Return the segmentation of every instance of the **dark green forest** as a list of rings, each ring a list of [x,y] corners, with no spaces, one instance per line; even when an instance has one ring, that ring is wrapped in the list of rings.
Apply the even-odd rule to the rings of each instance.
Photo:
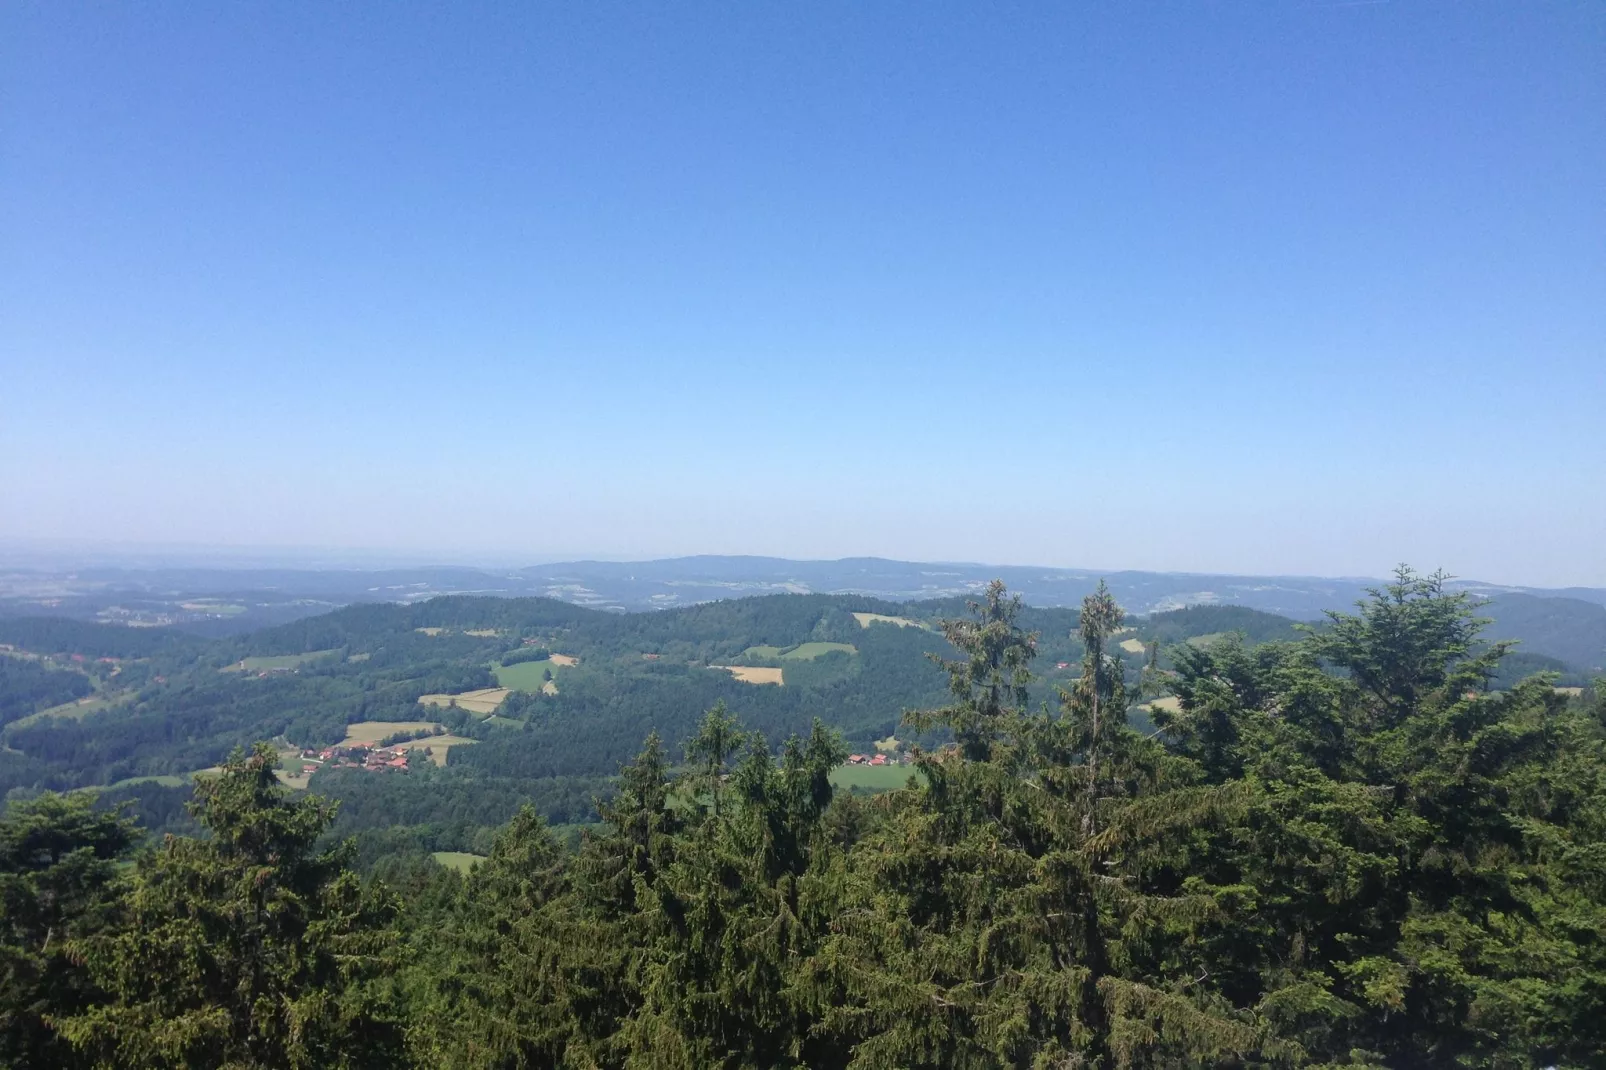
[[[1176,641],[1095,592],[1077,614],[1034,614],[996,584],[972,605],[918,628],[845,626],[830,600],[751,599],[739,633],[710,606],[677,630],[668,614],[595,623],[580,610],[502,604],[503,628],[581,657],[573,685],[462,751],[475,761],[393,778],[330,770],[303,793],[280,784],[274,746],[236,747],[218,772],[160,797],[166,825],[193,833],[151,838],[104,793],[15,790],[0,824],[0,1065],[75,1067],[1594,1067],[1606,1051],[1606,688],[1558,692],[1550,675],[1502,684],[1508,644],[1483,641],[1476,603],[1405,569],[1355,611],[1300,632],[1211,617]],[[867,797],[832,790],[851,732],[881,708],[863,700],[835,726],[772,686],[705,690],[691,660],[852,635],[861,678],[882,639],[925,673],[920,696],[892,725],[916,745],[912,786]],[[359,608],[202,653],[212,673],[242,656],[344,650],[282,682],[378,710],[425,679],[479,668],[512,647],[410,629],[484,624],[464,601]],[[639,727],[628,761],[530,778],[537,754],[564,741],[560,708],[603,722],[584,746],[610,753]],[[611,708],[597,663],[639,662],[639,689]],[[437,865],[423,852],[451,848],[486,856],[466,874]],[[617,711],[666,694],[685,701],[660,720]],[[1134,724],[1133,703],[1161,691],[1176,696]],[[414,787],[429,786],[458,817],[421,808]],[[808,691],[847,700],[833,670]],[[345,811],[370,829],[354,839],[339,832]],[[225,730],[249,735],[253,705]]]

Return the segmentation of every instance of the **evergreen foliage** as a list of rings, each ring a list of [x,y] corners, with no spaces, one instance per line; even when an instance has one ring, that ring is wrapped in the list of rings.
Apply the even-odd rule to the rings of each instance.
[[[366,885],[353,872],[351,845],[326,846],[334,804],[285,794],[264,746],[199,781],[193,808],[206,838],[170,837],[117,868],[136,848],[128,821],[70,795],[14,804],[0,820],[1,1057],[17,1065],[171,1067],[942,1067],[1600,1067],[1606,1035],[1606,687],[1569,697],[1540,677],[1495,690],[1506,645],[1480,641],[1478,606],[1437,577],[1404,570],[1351,613],[1285,640],[1175,646],[1169,680],[1178,708],[1155,708],[1152,732],[1130,726],[1122,610],[1101,587],[1071,620],[1081,670],[1046,704],[1031,669],[1044,641],[1000,583],[941,628],[954,656],[936,650],[948,694],[909,721],[939,745],[915,751],[922,775],[907,788],[866,799],[832,794],[830,775],[847,753],[840,737],[817,720],[777,745],[716,700],[688,727],[682,767],[653,733],[571,847],[528,805],[490,836],[517,792],[462,811],[483,857],[465,877],[416,853],[391,855]]]

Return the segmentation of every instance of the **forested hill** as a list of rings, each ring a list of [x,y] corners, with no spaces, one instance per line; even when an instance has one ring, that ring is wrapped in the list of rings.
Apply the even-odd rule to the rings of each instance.
[[[1274,620],[1190,613],[1132,629],[1107,591],[1094,591],[1076,620],[1079,663],[1044,704],[1045,648],[1068,649],[1070,636],[1035,636],[1001,584],[938,633],[923,619],[825,599],[766,599],[699,609],[675,635],[552,608],[462,601],[383,612],[351,611],[295,640],[292,630],[209,651],[190,666],[127,659],[113,667],[149,681],[131,701],[82,716],[86,743],[131,718],[150,736],[213,681],[255,716],[306,702],[384,704],[428,679],[473,684],[489,675],[556,684],[458,728],[481,733],[442,769],[320,771],[306,792],[283,787],[269,743],[196,780],[190,832],[151,843],[100,799],[13,792],[0,824],[0,1065],[70,1067],[795,1067],[885,1070],[907,1067],[1514,1067],[1598,1067],[1606,1040],[1606,693],[1561,694],[1542,679],[1493,690],[1506,651],[1482,640],[1470,600],[1405,571],[1383,597],[1286,642]],[[886,793],[866,800],[838,779],[850,747],[824,723],[796,723],[805,694],[841,710],[899,664],[926,701],[893,728],[931,740]],[[530,774],[565,739],[604,749],[632,729],[643,733],[584,836],[557,837],[533,807],[562,812],[601,780]],[[52,656],[8,650],[40,702],[63,683]],[[673,729],[670,697],[705,702],[713,681],[745,706],[717,702]],[[7,729],[24,755],[69,717],[54,715]],[[1122,714],[1157,683],[1173,692],[1139,731]],[[732,658],[727,669],[667,655],[670,648]],[[142,797],[149,816],[174,796]],[[782,683],[741,682],[734,668]],[[331,839],[356,829],[357,851]]]
[[[704,603],[652,613],[619,614],[543,597],[448,596],[412,603],[362,603],[233,638],[204,639],[165,628],[137,628],[50,618],[0,618],[0,643],[13,648],[0,667],[0,790],[17,793],[102,785],[108,801],[133,797],[142,816],[155,827],[181,827],[190,778],[257,740],[273,740],[285,755],[346,742],[439,731],[447,738],[403,780],[317,766],[310,786],[343,800],[343,829],[406,827],[406,835],[439,849],[471,848],[526,801],[560,824],[595,820],[594,798],[611,793],[611,778],[649,733],[683,740],[708,708],[722,702],[774,745],[820,718],[863,754],[891,741],[940,743],[943,738],[900,727],[905,711],[942,705],[948,685],[932,658],[953,656],[939,624],[969,613],[964,597],[895,603],[859,595],[774,595]],[[1249,645],[1297,638],[1294,621],[1241,606],[1195,606],[1125,621],[1109,651],[1136,686],[1148,670],[1153,698],[1186,653],[1236,637]],[[1084,653],[1077,609],[1022,606],[1016,624],[1034,638],[1035,678],[1026,688],[1032,704],[1054,703],[1059,688],[1074,684]],[[1536,671],[1555,671],[1563,684],[1588,683],[1568,665],[1525,652],[1504,659],[1496,682],[1505,687]]]

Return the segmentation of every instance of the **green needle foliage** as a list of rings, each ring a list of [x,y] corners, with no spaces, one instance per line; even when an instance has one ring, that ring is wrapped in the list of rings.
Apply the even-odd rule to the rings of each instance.
[[[109,998],[55,1023],[63,1036],[83,1052],[89,1065],[107,1067],[354,1067],[395,1065],[402,1032],[373,996],[372,979],[393,969],[393,903],[364,890],[342,850],[320,851],[315,845],[332,818],[332,807],[314,798],[291,802],[274,774],[278,756],[261,743],[250,755],[237,752],[216,777],[200,780],[192,809],[211,837],[200,841],[172,837],[141,861],[123,902],[124,925],[80,939],[74,949],[89,976]]]
[[[206,839],[168,839],[119,868],[135,847],[128,823],[75,797],[46,796],[0,817],[0,1063],[19,1066],[174,1067],[728,1068],[1593,1067],[1606,1065],[1606,729],[1599,694],[1560,695],[1544,677],[1492,691],[1506,646],[1480,643],[1477,605],[1436,577],[1401,570],[1390,585],[1302,638],[1247,647],[1229,640],[1150,653],[1142,694],[1171,691],[1179,708],[1153,707],[1134,730],[1123,662],[1113,648],[1124,615],[1102,586],[1084,602],[1075,633],[1083,664],[1052,707],[1028,708],[1037,638],[1018,626],[1020,604],[998,583],[945,628],[948,703],[906,719],[944,744],[918,755],[911,786],[868,799],[834,796],[830,776],[846,755],[840,738],[821,724],[773,749],[720,704],[705,713],[676,772],[656,734],[622,771],[602,823],[565,848],[532,809],[519,813],[467,877],[436,867],[388,870],[405,899],[356,878],[346,848],[322,846],[332,807],[286,796],[262,747],[202,783],[194,809]]]

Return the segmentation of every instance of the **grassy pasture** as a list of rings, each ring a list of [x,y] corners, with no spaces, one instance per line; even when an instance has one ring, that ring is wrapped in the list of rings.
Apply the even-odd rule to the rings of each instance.
[[[447,868],[456,870],[465,875],[472,869],[475,864],[484,860],[484,856],[464,852],[442,851],[432,853],[431,857],[439,864]]]
[[[259,656],[247,657],[223,670],[224,671],[253,672],[294,669],[308,662],[333,655],[337,652],[334,648],[301,654],[273,656]]]
[[[855,790],[871,792],[889,791],[903,788],[911,777],[919,779],[920,775],[915,766],[876,766],[844,765],[833,770],[830,777],[833,787],[839,790],[850,791]]]
[[[771,684],[784,685],[783,669],[775,667],[758,667],[711,665],[710,668],[728,671],[739,681],[754,684]]]
[[[60,718],[78,720],[88,715],[110,707],[123,697],[123,693],[97,693],[31,714],[12,722],[8,727],[23,727],[48,718]]]
[[[883,623],[890,624],[900,627],[924,627],[920,623],[909,618],[866,612],[854,612],[853,615],[862,628],[867,628],[876,623]]]
[[[550,669],[555,679],[567,665],[549,659],[540,661],[522,662],[510,666],[492,665],[492,670],[501,686],[514,691],[535,692],[544,690],[543,674]]]
[[[1181,713],[1180,699],[1176,696],[1165,696],[1148,703],[1141,704],[1141,708],[1161,709],[1174,713]]]
[[[484,715],[491,715],[511,692],[511,688],[503,687],[481,689],[457,694],[431,694],[420,696],[418,703],[438,707],[448,707],[454,704],[467,712]]]
[[[841,651],[851,655],[857,654],[857,648],[850,644],[831,642],[806,642],[778,656],[784,660],[812,660],[832,651]]]
[[[747,648],[743,653],[744,655],[769,659],[779,659],[782,655],[782,651],[786,648],[770,645],[760,645]]]

